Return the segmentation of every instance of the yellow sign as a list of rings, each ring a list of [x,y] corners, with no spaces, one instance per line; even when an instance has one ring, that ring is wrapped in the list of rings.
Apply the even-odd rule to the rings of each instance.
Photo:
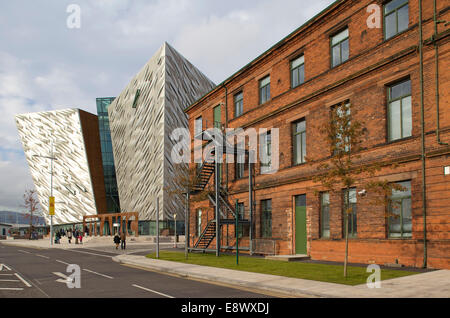
[[[55,197],[49,197],[49,215],[55,215]]]

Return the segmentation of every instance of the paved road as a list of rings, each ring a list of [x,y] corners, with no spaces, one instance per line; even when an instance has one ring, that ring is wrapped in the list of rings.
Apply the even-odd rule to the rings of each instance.
[[[258,298],[267,296],[253,292],[176,277],[122,265],[111,260],[111,256],[115,256],[115,251],[108,252],[83,249],[64,250],[56,249],[35,249],[0,245],[0,275],[0,298],[16,297],[31,298],[42,297],[57,298],[77,298],[81,297],[92,298],[172,298]],[[80,266],[81,272],[81,288],[68,288],[65,277],[72,274],[66,271],[69,264],[76,264]]]

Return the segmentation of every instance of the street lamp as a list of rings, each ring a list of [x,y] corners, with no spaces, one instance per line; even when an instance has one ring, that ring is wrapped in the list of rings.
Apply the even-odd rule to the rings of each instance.
[[[177,237],[176,232],[177,234],[177,226],[176,219],[177,215],[175,212],[174,216],[175,230],[174,244],[174,248],[178,247],[177,246]]]
[[[50,156],[34,155],[33,156],[33,157],[37,157],[46,158],[51,160],[51,178],[50,197],[53,197],[53,161],[58,159],[54,157],[54,147],[53,142],[52,140],[51,147],[51,152]],[[53,245],[53,214],[51,214],[50,217],[51,217],[50,232],[50,245]]]

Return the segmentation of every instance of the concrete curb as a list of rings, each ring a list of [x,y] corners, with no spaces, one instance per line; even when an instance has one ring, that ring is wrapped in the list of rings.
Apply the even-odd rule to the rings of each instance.
[[[183,277],[203,280],[252,289],[283,294],[287,296],[296,296],[300,297],[309,296],[324,298],[341,298],[334,295],[296,288],[291,288],[287,286],[279,286],[275,287],[272,285],[268,286],[268,282],[278,281],[280,279],[284,279],[286,277],[275,276],[275,275],[261,274],[271,278],[268,280],[261,282],[249,282],[237,279],[232,276],[223,277],[214,275],[209,275],[205,273],[199,274],[200,273],[190,272],[179,268],[187,264],[165,261],[162,262],[172,263],[175,267],[174,268],[166,267],[162,264],[154,264],[159,260],[151,260],[151,262],[144,256],[131,256],[134,258],[140,258],[141,261],[132,260],[128,255],[120,255],[112,258],[115,262],[147,268],[156,271],[164,273],[173,274]],[[195,265],[189,264],[189,266],[200,268],[206,268],[216,269],[213,267]],[[234,270],[229,270],[227,271],[249,274],[249,272],[238,271]]]

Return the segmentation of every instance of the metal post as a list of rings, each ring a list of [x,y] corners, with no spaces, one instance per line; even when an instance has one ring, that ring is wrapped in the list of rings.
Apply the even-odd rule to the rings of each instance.
[[[177,237],[176,232],[177,234],[177,229],[176,216],[178,215],[174,214],[175,233],[173,234],[175,234],[174,239],[174,248],[178,247],[177,246]]]
[[[239,214],[239,209],[238,211],[239,204],[238,206],[238,201],[236,198],[235,209],[235,228],[236,246],[236,265],[239,265],[239,251],[238,234]]]
[[[220,255],[220,225],[219,204],[220,206],[219,197],[219,165],[217,161],[218,161],[217,155],[216,153],[215,168],[215,197],[216,203],[215,208],[216,228],[216,256],[219,257]],[[217,148],[216,151],[217,153]]]
[[[53,142],[52,140],[51,147],[51,184],[51,190],[50,197],[53,197],[53,161],[54,155],[53,146]],[[51,247],[53,244],[53,215],[51,215],[50,235]]]
[[[189,238],[189,222],[188,224],[189,216],[189,188],[188,191],[186,194],[186,203],[185,222],[185,257],[187,260],[188,256]]]
[[[254,254],[253,253],[253,246],[252,242],[253,236],[253,189],[252,164],[250,161],[251,157],[249,153],[249,215],[250,226],[249,229],[249,236],[250,240],[249,244],[250,250],[250,255]]]
[[[156,258],[160,259],[159,258],[159,197],[157,197],[156,200],[156,239],[157,243],[156,252]]]

